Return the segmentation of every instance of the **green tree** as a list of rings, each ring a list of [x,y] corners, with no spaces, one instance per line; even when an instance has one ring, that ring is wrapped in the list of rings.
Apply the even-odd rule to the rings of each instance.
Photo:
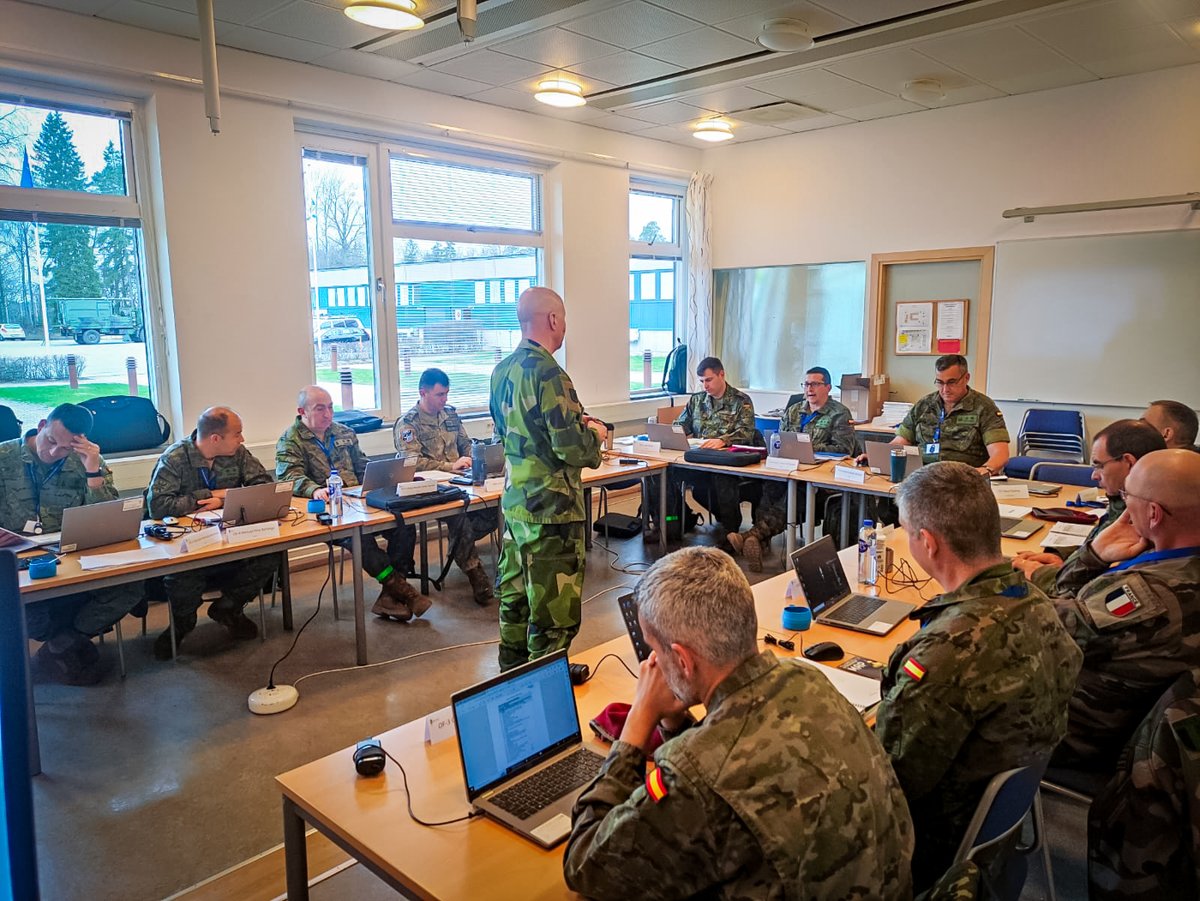
[[[639,241],[652,245],[664,239],[664,235],[659,225],[656,221],[649,221],[643,228],[638,238]]]
[[[101,284],[92,247],[90,229],[81,226],[47,225],[44,245],[45,269],[50,274],[46,285],[48,297],[97,297],[101,295]],[[46,117],[34,146],[33,174],[36,186],[43,188],[82,191],[87,188],[83,161],[74,144],[74,135],[61,113],[54,111]]]
[[[438,261],[453,260],[457,258],[457,251],[452,242],[436,242],[426,255],[425,259]]]
[[[419,262],[423,258],[420,249],[415,240],[409,239],[404,246],[403,261],[407,263]]]
[[[111,227],[95,230],[95,252],[99,259],[99,274],[103,297],[134,302],[140,298],[138,271],[133,235],[128,228]],[[90,178],[90,185],[94,191],[104,194],[124,194],[126,190],[124,160],[120,152],[110,140],[103,153],[103,167]]]
[[[103,167],[91,177],[90,184],[93,191],[103,194],[126,194],[124,158],[120,150],[115,147],[114,143],[110,140],[103,151]]]

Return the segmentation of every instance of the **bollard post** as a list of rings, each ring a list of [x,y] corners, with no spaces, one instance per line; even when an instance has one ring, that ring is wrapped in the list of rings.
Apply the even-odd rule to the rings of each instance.
[[[69,382],[71,390],[78,390],[79,386],[78,377],[77,359],[75,354],[68,354],[67,358]]]
[[[496,347],[494,354],[494,360],[496,364],[498,364],[503,361],[502,348]]]
[[[339,377],[341,388],[341,401],[343,410],[349,410],[354,408],[353,387],[353,378],[352,371],[347,367],[340,371]]]
[[[128,393],[132,396],[138,396],[137,368],[137,360],[133,357],[127,357],[126,362],[128,385]]]
[[[336,344],[330,344],[330,368],[336,372],[339,368],[338,349]]]
[[[648,389],[653,387],[652,362],[652,350],[645,350],[643,354],[643,387]]]
[[[411,351],[406,348],[403,352],[403,369],[405,374],[411,374],[412,369]]]

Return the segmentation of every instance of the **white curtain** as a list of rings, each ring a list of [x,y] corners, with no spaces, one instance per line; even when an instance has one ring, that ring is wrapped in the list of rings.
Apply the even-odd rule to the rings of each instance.
[[[688,302],[686,332],[686,341],[688,348],[688,384],[691,391],[698,391],[698,380],[694,371],[696,365],[701,359],[714,353],[713,340],[713,289],[711,247],[711,214],[709,204],[709,190],[712,180],[711,173],[694,172],[690,177],[686,197],[686,207],[688,246],[687,265]]]

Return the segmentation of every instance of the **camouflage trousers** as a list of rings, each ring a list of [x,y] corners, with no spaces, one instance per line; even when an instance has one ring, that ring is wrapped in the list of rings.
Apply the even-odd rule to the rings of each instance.
[[[476,542],[497,528],[497,513],[495,509],[471,511],[443,521],[446,525],[449,537],[449,556],[464,571],[483,566],[475,547]],[[381,549],[377,541],[364,538],[362,554],[364,571],[375,578],[390,565],[403,574],[413,571],[415,564],[414,555],[418,530],[414,526],[404,525],[373,538],[384,537],[388,550]],[[350,540],[339,542],[343,547],[350,548]]]
[[[254,598],[280,564],[280,554],[268,554],[241,560],[165,576],[164,580],[168,597],[177,628],[188,630],[195,626],[196,612],[203,602],[201,595],[208,591],[220,590],[225,600],[239,608]]]
[[[585,563],[585,522],[543,524],[506,520],[503,545],[499,566],[499,607],[500,629],[499,664],[502,672],[559,649],[568,648],[580,625]]]
[[[57,635],[73,631],[89,638],[104,633],[132,610],[143,597],[143,583],[134,583],[89,591],[32,604],[26,607],[26,619],[28,638],[44,642]]]
[[[364,536],[362,542],[362,568],[370,577],[376,578],[390,566],[402,574],[407,574],[413,566],[413,552],[415,544],[415,529],[410,526],[400,526],[395,529],[374,535]],[[351,549],[351,539],[345,539],[336,543],[347,550]],[[380,538],[385,542],[386,550],[380,546]]]
[[[786,483],[767,481],[763,485],[762,498],[755,512],[754,523],[750,531],[761,541],[765,543],[775,536],[781,534],[787,526],[787,488]],[[806,507],[806,493],[804,485],[797,485],[797,494],[796,518],[798,523],[804,522]],[[821,522],[821,514],[829,497],[836,493],[825,489],[818,489],[816,494],[817,522]]]

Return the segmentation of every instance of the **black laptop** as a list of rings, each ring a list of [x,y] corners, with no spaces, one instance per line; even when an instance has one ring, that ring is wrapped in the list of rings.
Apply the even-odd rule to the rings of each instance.
[[[915,607],[908,603],[852,593],[836,551],[832,536],[825,537],[792,553],[791,560],[808,604],[815,619],[824,624],[876,635],[885,635],[905,619]]]

